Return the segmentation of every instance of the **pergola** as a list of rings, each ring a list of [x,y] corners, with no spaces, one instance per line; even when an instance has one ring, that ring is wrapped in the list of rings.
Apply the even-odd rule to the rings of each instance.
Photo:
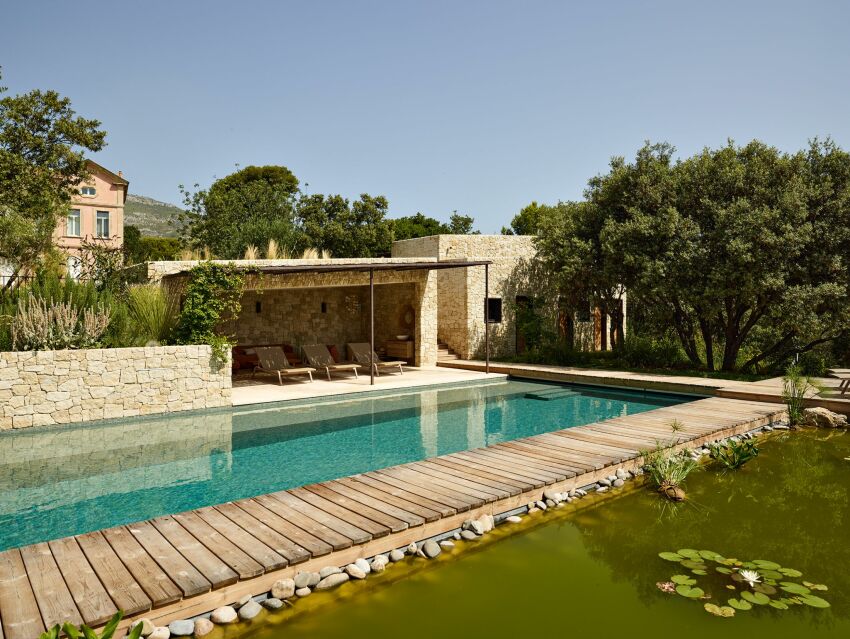
[[[315,274],[337,272],[369,272],[369,292],[370,306],[369,329],[370,359],[370,384],[375,385],[375,324],[374,275],[376,271],[441,270],[484,266],[485,270],[484,312],[485,316],[485,371],[489,373],[490,348],[489,343],[489,310],[487,302],[489,295],[489,269],[490,261],[442,260],[434,261],[423,261],[347,262],[341,260],[337,262],[278,264],[261,265],[254,263],[241,264],[237,261],[229,262],[242,272],[251,275]],[[164,279],[188,274],[190,268],[166,275]]]

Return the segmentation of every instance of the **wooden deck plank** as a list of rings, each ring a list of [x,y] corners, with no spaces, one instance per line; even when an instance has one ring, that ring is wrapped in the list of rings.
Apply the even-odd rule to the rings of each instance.
[[[203,545],[172,517],[166,516],[152,520],[151,522],[158,532],[211,583],[213,589],[222,587],[236,582],[240,576],[232,568]]]
[[[409,504],[402,504],[400,499],[391,499],[389,495],[383,494],[380,499],[363,487],[354,488],[337,480],[333,480],[320,485],[339,494],[354,502],[367,506],[373,509],[387,514],[403,522],[409,527],[421,526],[427,521],[434,521],[439,518],[439,514],[433,511],[429,511],[429,520],[409,508]]]
[[[355,476],[360,481],[377,481],[383,484],[400,489],[411,495],[420,496],[428,501],[428,503],[436,503],[449,508],[456,512],[463,512],[469,510],[475,502],[468,499],[459,499],[428,488],[424,488],[420,485],[403,480],[391,475],[383,474],[376,472],[370,472]]]
[[[191,597],[209,591],[213,585],[201,573],[198,569],[170,544],[168,540],[149,522],[141,522],[135,524],[127,525],[127,530],[141,545],[159,566],[181,590],[185,597]]]
[[[102,531],[103,535],[116,554],[136,581],[152,601],[153,606],[159,607],[178,600],[182,597],[182,592],[125,527],[117,527]]]
[[[36,639],[45,629],[41,614],[22,559],[20,550],[12,549],[0,553],[0,610],[2,610],[2,625],[4,637],[8,639]]]
[[[135,580],[100,532],[94,532],[76,536],[80,547],[115,605],[127,615],[132,615],[150,610],[152,606],[152,602],[139,584]]]
[[[222,561],[238,574],[240,580],[258,576],[265,572],[263,565],[254,559],[227,539],[224,535],[206,522],[195,511],[191,511],[173,515],[173,519],[212,553],[216,557]]]
[[[331,547],[332,551],[337,551],[350,547],[354,544],[351,539],[326,525],[292,508],[287,507],[287,504],[271,495],[263,495],[252,498],[264,507],[286,520],[296,527],[323,541]]]
[[[218,533],[262,566],[265,571],[276,570],[288,566],[288,560],[259,539],[249,533],[218,510],[212,507],[198,509],[193,512]]]
[[[429,460],[417,462],[407,465],[412,469],[449,483],[450,485],[473,489],[485,493],[494,495],[497,499],[503,499],[521,492],[517,487],[502,482],[495,478],[483,478],[463,470],[451,471]]]
[[[394,533],[404,530],[409,527],[408,519],[414,516],[409,513],[403,518],[387,513],[385,507],[375,508],[368,502],[368,498],[352,499],[339,490],[329,482],[325,484],[313,484],[304,487],[305,491],[309,491],[350,511],[365,517],[387,528]],[[421,518],[415,517],[414,521],[425,523]],[[406,512],[399,509],[400,514]]]
[[[303,547],[312,557],[325,556],[334,550],[333,546],[312,534],[296,526],[262,505],[258,498],[233,502],[233,504],[290,541],[298,547]]]
[[[216,509],[233,522],[285,558],[289,564],[296,564],[307,560],[310,556],[309,550],[293,542],[266,524],[260,521],[233,503],[217,505]]]
[[[388,535],[392,530],[389,526],[380,523],[338,504],[336,500],[326,498],[321,495],[302,487],[289,490],[290,494],[307,503],[323,511],[359,528],[367,533],[373,538],[379,538]],[[403,522],[397,521],[393,524],[405,528]]]
[[[418,499],[417,495],[408,494],[401,490],[376,482],[364,482],[362,476],[335,479],[334,484],[340,484],[348,489],[364,494],[412,513],[422,518],[427,522],[436,521],[442,517],[454,514],[454,510],[436,502],[428,503]]]
[[[50,549],[66,583],[77,607],[85,623],[91,626],[98,626],[108,621],[117,609],[80,548],[76,538],[70,537],[49,542]]]
[[[21,553],[25,568],[45,627],[50,628],[57,624],[61,625],[66,621],[78,626],[83,622],[82,618],[47,543],[43,542],[22,548]]]
[[[318,522],[350,540],[354,544],[366,543],[373,537],[370,533],[356,526],[301,499],[288,491],[281,491],[276,493],[272,493],[271,497],[279,501],[291,509]]]

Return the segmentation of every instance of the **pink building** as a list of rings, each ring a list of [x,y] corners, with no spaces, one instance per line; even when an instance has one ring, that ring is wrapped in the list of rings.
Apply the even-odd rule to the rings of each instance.
[[[56,246],[66,254],[69,274],[73,277],[78,276],[80,269],[80,253],[84,242],[98,242],[110,247],[119,249],[123,246],[124,207],[130,182],[123,178],[120,171],[116,174],[88,159],[87,163],[91,178],[79,185],[78,193],[74,196],[67,218],[58,224],[54,236]]]

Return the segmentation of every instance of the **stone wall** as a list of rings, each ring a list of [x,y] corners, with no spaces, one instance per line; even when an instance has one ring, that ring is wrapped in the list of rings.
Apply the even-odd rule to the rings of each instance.
[[[517,295],[534,295],[535,282],[522,281],[517,275],[521,263],[535,255],[534,236],[472,235],[439,235],[394,242],[392,252],[394,258],[436,258],[442,260],[487,260],[491,262],[489,269],[489,297],[502,299],[503,322],[490,324],[491,356],[511,355],[515,353],[516,331],[514,307]],[[484,306],[485,288],[485,270],[483,265],[464,269],[451,269],[438,272],[438,337],[463,358],[482,356],[485,337]]]
[[[231,382],[229,361],[217,368],[211,361],[210,346],[164,346],[151,347],[25,352],[0,352],[0,430],[112,418],[116,418],[231,405]]]

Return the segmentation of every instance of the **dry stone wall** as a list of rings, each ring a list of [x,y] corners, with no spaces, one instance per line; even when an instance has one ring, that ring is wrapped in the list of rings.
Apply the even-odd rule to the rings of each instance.
[[[0,430],[102,419],[147,415],[183,410],[231,406],[231,382],[229,361],[218,367],[212,362],[210,346],[162,346],[152,347],[24,352],[0,352]]]

